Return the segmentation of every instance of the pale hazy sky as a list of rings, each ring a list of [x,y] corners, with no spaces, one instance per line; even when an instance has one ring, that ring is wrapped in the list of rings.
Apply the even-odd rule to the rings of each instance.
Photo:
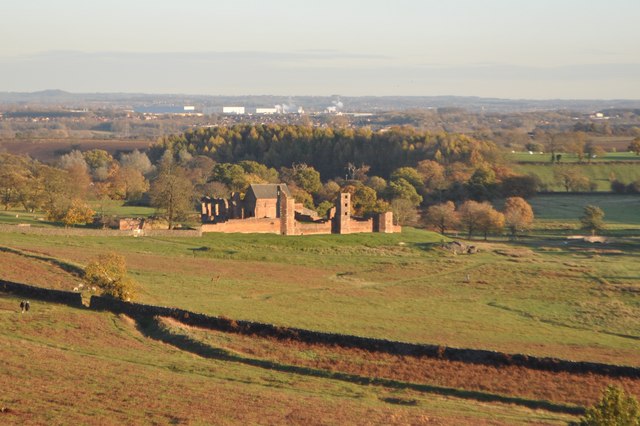
[[[640,0],[435,0],[326,0],[310,2],[285,0],[239,1],[187,0],[113,0],[98,2],[86,0],[6,0],[0,8],[0,91],[27,91],[59,89],[75,92],[133,92],[244,95],[251,94],[300,95],[451,95],[514,98],[615,98],[640,99]]]

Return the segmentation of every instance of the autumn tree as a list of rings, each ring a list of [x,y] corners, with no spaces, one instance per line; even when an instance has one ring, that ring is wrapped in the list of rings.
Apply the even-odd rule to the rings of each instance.
[[[416,169],[422,178],[423,184],[426,190],[431,191],[441,190],[445,188],[446,184],[445,175],[445,168],[440,164],[435,161],[429,160],[424,160],[419,162]]]
[[[414,207],[419,205],[422,202],[423,198],[422,196],[418,194],[414,186],[404,178],[398,178],[389,183],[387,190],[387,195],[388,199],[404,199],[412,203]]]
[[[88,186],[87,181],[89,179],[86,170],[74,164],[69,171],[46,166],[42,166],[39,170],[41,181],[43,186],[42,191],[43,200],[42,207],[45,211],[49,220],[58,221],[63,221],[74,201],[79,205],[83,203],[86,198]]]
[[[78,199],[74,199],[69,206],[61,220],[66,227],[80,224],[84,224],[91,223],[96,212],[84,202]]]
[[[249,181],[247,180],[246,173],[242,166],[237,164],[225,163],[218,163],[214,165],[209,181],[212,182],[219,182],[225,184],[231,191],[238,192],[243,192],[249,187]]]
[[[496,210],[488,203],[482,203],[483,209],[481,210],[478,222],[478,230],[482,232],[484,236],[484,240],[487,240],[488,234],[493,233],[498,233],[502,231],[504,227],[505,223],[505,219],[504,215],[500,212]]]
[[[531,206],[521,197],[511,197],[506,200],[504,207],[504,212],[505,224],[509,231],[512,239],[516,239],[518,233],[523,231],[529,228],[533,222],[534,216]]]
[[[122,154],[120,157],[120,163],[121,167],[130,167],[139,171],[144,175],[147,176],[152,172],[153,172],[155,168],[146,154],[137,150],[135,150],[128,154]]]
[[[187,215],[193,208],[194,191],[192,182],[187,178],[185,170],[176,164],[171,156],[165,155],[160,163],[158,171],[158,176],[153,180],[150,190],[151,205],[159,209],[164,212],[164,216],[169,223],[169,229],[173,229],[176,221],[186,218]]]
[[[555,181],[561,184],[567,192],[572,191],[587,191],[590,189],[591,183],[588,177],[582,174],[578,168],[574,167],[565,167],[557,166],[554,170],[554,177]]]
[[[636,137],[630,144],[628,148],[628,149],[630,152],[634,152],[635,154],[640,156],[640,137]]]
[[[604,217],[605,215],[602,209],[597,206],[591,205],[586,205],[583,210],[583,214],[580,218],[582,229],[591,231],[592,235],[594,235],[598,232],[604,229]]]
[[[426,211],[425,216],[425,220],[427,224],[437,229],[443,235],[447,229],[454,228],[458,223],[458,214],[455,209],[455,204],[451,201],[431,206]]]
[[[103,181],[107,179],[110,167],[114,160],[112,156],[107,151],[99,149],[94,149],[83,152],[83,156],[88,167],[90,173],[94,180],[99,181]]]
[[[565,135],[566,145],[568,151],[575,154],[578,158],[579,163],[583,161],[586,151],[586,136],[584,132],[574,132]]]
[[[582,426],[640,426],[640,405],[636,398],[626,392],[617,386],[609,385],[604,391],[602,397],[598,403],[593,406],[588,408],[578,424]]]
[[[390,204],[390,208],[393,213],[394,219],[397,224],[405,226],[415,226],[418,221],[418,214],[417,210],[416,205],[412,202],[406,199],[401,198],[397,198],[392,200]]]
[[[460,223],[468,233],[468,237],[470,240],[474,232],[479,231],[483,233],[485,240],[489,233],[500,231],[504,225],[504,215],[493,208],[489,202],[479,202],[468,200],[459,207],[458,211]]]
[[[481,203],[474,201],[470,200],[465,202],[460,206],[458,210],[460,225],[467,231],[468,237],[470,240],[474,232],[476,232],[479,227],[480,218],[482,211],[486,208],[482,205],[485,203]]]
[[[589,141],[585,144],[585,153],[589,162],[591,162],[593,158],[600,156],[603,156],[605,153],[604,149],[601,147],[593,144],[593,142]]]
[[[111,185],[111,195],[113,199],[134,200],[139,200],[145,192],[149,191],[149,184],[142,172],[130,166],[123,167],[116,167],[110,174],[109,180]]]
[[[135,293],[136,282],[127,275],[126,262],[123,256],[113,252],[107,254],[101,255],[91,260],[85,269],[83,280],[90,286],[95,286],[101,289],[105,295],[118,299],[127,301],[132,299]]]
[[[22,188],[26,185],[31,178],[27,159],[9,154],[0,154],[0,199],[6,211],[11,205],[18,204],[20,200],[20,193]]]
[[[294,184],[310,194],[316,194],[322,187],[322,185],[319,172],[315,170],[316,169],[309,165],[302,163],[300,164],[294,164],[291,169],[284,167],[280,169],[280,177],[283,182],[289,184]]]

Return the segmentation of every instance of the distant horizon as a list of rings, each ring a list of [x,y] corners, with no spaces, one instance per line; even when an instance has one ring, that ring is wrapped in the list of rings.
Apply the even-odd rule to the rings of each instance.
[[[593,0],[539,0],[535,2],[514,2],[507,0],[457,0],[453,3],[416,0],[327,0],[317,3],[288,0],[229,2],[147,0],[89,3],[79,0],[30,0],[26,2],[9,2],[3,8],[0,38],[11,42],[0,44],[0,92],[32,92],[54,87],[72,93],[123,93],[200,94],[214,96],[256,96],[280,93],[289,96],[415,96],[452,96],[523,100],[589,100],[640,99],[640,48],[637,42],[637,18],[640,14],[640,3],[636,0],[610,0],[607,4]]]
[[[326,94],[284,94],[272,93],[258,94],[254,93],[236,94],[181,93],[159,92],[123,91],[84,91],[78,92],[55,88],[29,91],[12,91],[0,90],[0,93],[12,95],[34,95],[48,93],[57,93],[75,96],[92,95],[158,96],[163,97],[179,96],[192,97],[266,97],[289,98],[294,97],[343,98],[457,98],[513,101],[554,102],[552,101],[569,102],[574,101],[581,102],[596,101],[600,102],[613,101],[619,101],[640,102],[640,98],[538,98],[510,98],[494,96],[458,95],[449,94],[441,95],[360,95],[349,95],[338,93]]]

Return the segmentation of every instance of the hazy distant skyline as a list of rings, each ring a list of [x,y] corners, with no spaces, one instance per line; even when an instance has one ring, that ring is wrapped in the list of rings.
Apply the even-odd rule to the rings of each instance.
[[[79,0],[24,0],[0,6],[0,91],[30,91],[58,89],[74,92],[131,92],[224,95],[270,94],[279,95],[447,95],[542,99],[640,99],[640,40],[637,21],[640,16],[640,3],[636,0],[611,0],[607,2],[565,0],[526,2],[500,0],[416,1],[342,1],[328,0],[312,4],[288,0],[235,2],[139,0],[114,0],[98,4]]]

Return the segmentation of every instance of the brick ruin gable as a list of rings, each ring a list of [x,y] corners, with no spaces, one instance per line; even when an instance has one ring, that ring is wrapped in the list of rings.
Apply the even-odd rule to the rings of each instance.
[[[336,206],[330,210],[328,218],[319,218],[300,204],[296,203],[285,183],[264,185],[251,185],[243,200],[237,192],[233,194],[230,200],[206,197],[202,198],[202,232],[276,233],[290,235],[370,233],[375,232],[389,233],[400,232],[401,228],[393,223],[393,212],[385,212],[373,218],[359,218],[351,216],[351,193],[341,193],[336,201]]]

